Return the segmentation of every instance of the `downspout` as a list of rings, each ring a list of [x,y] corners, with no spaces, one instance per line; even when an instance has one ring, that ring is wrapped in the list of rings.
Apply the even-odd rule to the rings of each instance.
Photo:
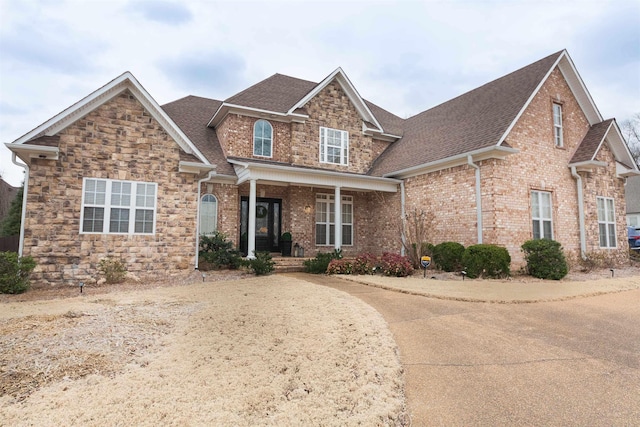
[[[475,179],[476,199],[477,221],[477,236],[478,244],[483,244],[483,218],[482,214],[481,191],[481,184],[480,167],[473,163],[473,158],[469,154],[467,158],[469,166],[475,169]]]
[[[18,253],[21,258],[23,256],[24,244],[24,236],[26,213],[28,191],[29,175],[30,170],[27,164],[18,163],[16,160],[16,153],[12,151],[12,163],[24,169],[25,173],[23,188],[23,196],[22,205],[21,220],[19,240],[19,249]]]
[[[582,259],[586,259],[586,238],[585,231],[584,208],[584,200],[582,184],[582,180],[581,176],[577,172],[575,166],[571,166],[571,173],[572,177],[576,180],[578,201],[579,230],[580,234],[580,241],[581,255]]]
[[[200,228],[199,230],[200,222],[200,208],[201,186],[203,182],[210,180],[216,175],[216,171],[210,171],[206,177],[198,181],[197,200],[197,209],[196,232],[195,257],[194,266],[195,264],[195,270],[198,270],[199,266],[199,244]]]
[[[402,239],[401,255],[405,257],[405,247],[406,243],[405,232],[405,223],[406,219],[405,212],[405,189],[404,180],[400,181],[401,211],[401,224],[402,228],[401,241]]]

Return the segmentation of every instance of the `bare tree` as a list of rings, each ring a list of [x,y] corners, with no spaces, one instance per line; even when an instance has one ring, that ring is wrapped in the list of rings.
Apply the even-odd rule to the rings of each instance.
[[[629,119],[621,122],[621,129],[624,136],[629,146],[631,153],[635,160],[637,164],[640,163],[640,113],[636,113]]]
[[[433,220],[425,211],[415,209],[409,213],[402,220],[400,225],[402,236],[402,241],[406,255],[410,258],[414,268],[419,268],[421,256],[426,255],[429,250],[429,236]]]

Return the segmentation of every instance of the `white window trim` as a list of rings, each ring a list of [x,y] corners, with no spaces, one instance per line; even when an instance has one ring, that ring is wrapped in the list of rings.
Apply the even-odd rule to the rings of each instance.
[[[262,119],[255,121],[253,128],[253,135],[252,133],[253,141],[253,155],[257,157],[272,158],[273,156],[274,146],[273,127],[269,121]],[[270,152],[271,154],[268,156],[261,154],[256,154],[256,127],[261,121],[269,125],[271,135],[270,136],[270,145],[271,143]],[[264,148],[264,145],[261,147]]]
[[[328,164],[341,165],[347,166],[349,162],[348,154],[349,150],[349,135],[347,131],[325,127],[320,127],[319,138],[319,159],[320,163]],[[328,161],[328,150],[329,146],[326,143],[326,136],[328,130],[340,133],[340,162],[338,163]]]
[[[200,200],[201,207],[200,212],[200,225],[199,223],[200,234],[204,235],[209,236],[213,235],[218,228],[217,224],[218,216],[218,199],[214,194],[208,193],[202,196]],[[214,197],[215,203],[215,209],[212,221],[213,223],[213,228],[211,232],[207,233],[202,232],[203,224],[206,219],[204,216],[204,205],[203,207],[204,199],[208,196]]]
[[[83,177],[81,212],[79,230],[80,234],[98,234],[121,235],[140,235],[151,236],[156,234],[158,185],[158,183],[138,181],[127,181],[98,178],[91,178]],[[104,181],[106,185],[105,200],[104,204],[91,204],[85,202],[86,185],[88,180],[100,181]],[[85,208],[92,208],[104,208],[103,228],[102,231],[83,231]],[[127,232],[109,232],[110,222],[111,208],[125,209],[129,209],[129,223]],[[111,201],[112,187],[114,182],[131,184],[130,204],[128,206],[116,205],[111,205]],[[135,214],[137,209],[150,210],[153,212],[153,220],[151,233],[135,232],[135,222],[136,224]],[[136,206],[137,184],[153,185],[154,189],[154,196],[153,207],[142,207]]]
[[[562,104],[554,102],[552,110],[553,116],[553,122],[554,142],[556,147],[560,148],[564,147],[563,134],[563,119],[562,115],[563,111]],[[556,115],[556,108],[559,112],[559,115]],[[558,121],[555,119],[558,118]]]
[[[535,240],[536,237],[533,234],[533,222],[538,221],[540,224],[540,232],[542,237],[538,237],[541,239],[548,238],[544,236],[544,222],[549,221],[551,225],[551,235],[550,239],[554,239],[553,209],[552,193],[547,191],[535,190],[531,190],[531,198],[533,199],[535,193],[538,199],[538,206],[541,206],[541,194],[548,194],[549,198],[550,216],[549,218],[544,217],[540,216],[535,216],[535,213],[533,211],[533,204],[532,202],[531,210],[532,224],[531,222],[532,230],[532,236]]]
[[[596,196],[596,207],[598,219],[598,235],[599,247],[603,249],[617,249],[617,230],[615,212],[615,199],[608,197]],[[601,242],[601,238],[600,225],[605,225],[605,238],[607,245],[602,247]],[[600,218],[598,203],[601,199],[604,204],[605,214],[605,218],[603,219]],[[613,225],[614,241],[614,246],[609,246],[610,235],[609,234],[609,225]],[[612,201],[612,212],[610,212],[612,218],[608,218],[609,214],[607,207],[607,201]]]
[[[326,222],[319,222],[314,219],[314,226],[318,224],[326,224],[326,243],[321,244],[317,242],[317,233],[314,228],[314,239],[316,239],[316,246],[329,246],[333,247],[335,243],[330,241],[333,236],[331,234],[331,225],[335,225],[335,217],[333,222],[331,222],[331,216],[334,212],[330,205],[335,199],[333,194],[318,193],[316,196],[316,203],[322,203],[326,204],[327,220]],[[352,196],[345,195],[341,197],[341,206],[346,205],[351,205],[351,223],[344,223],[344,215],[341,215],[343,221],[341,226],[347,225],[351,225],[350,244],[341,244],[341,246],[354,247],[354,224],[353,220],[355,215],[354,213],[353,200]],[[341,237],[344,242],[344,235],[342,232]]]

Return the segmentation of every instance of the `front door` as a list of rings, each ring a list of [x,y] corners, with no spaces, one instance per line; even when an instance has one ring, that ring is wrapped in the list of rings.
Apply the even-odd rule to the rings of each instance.
[[[256,198],[256,219],[255,232],[256,240],[255,244],[256,252],[264,251],[271,252],[280,252],[281,209],[282,203],[281,199]],[[249,201],[248,197],[241,197],[241,252],[246,256],[247,248]]]

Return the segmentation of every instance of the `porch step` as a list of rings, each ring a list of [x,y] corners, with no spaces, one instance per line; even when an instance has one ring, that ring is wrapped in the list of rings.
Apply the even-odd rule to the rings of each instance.
[[[292,272],[300,272],[304,271],[304,261],[312,258],[302,257],[284,257],[277,255],[279,256],[272,256],[272,259],[275,263],[275,273]]]

